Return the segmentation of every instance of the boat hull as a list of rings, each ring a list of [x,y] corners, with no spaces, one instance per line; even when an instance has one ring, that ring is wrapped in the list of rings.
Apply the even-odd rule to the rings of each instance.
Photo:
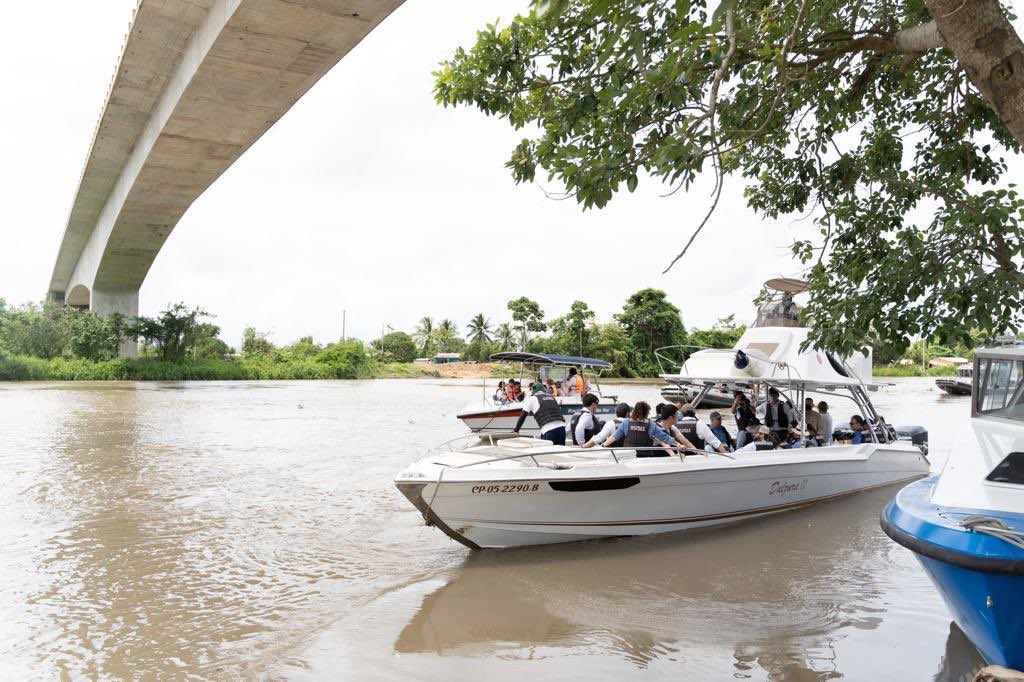
[[[971,384],[962,380],[954,379],[936,379],[936,386],[948,394],[958,396],[969,396],[972,392]]]
[[[916,448],[902,449],[868,445],[817,449],[817,461],[808,461],[808,451],[775,451],[781,453],[799,452],[802,461],[792,454],[745,453],[736,459],[690,456],[683,462],[673,458],[646,458],[566,470],[529,467],[482,476],[472,469],[450,469],[432,475],[429,466],[420,469],[422,478],[441,476],[441,483],[401,477],[395,483],[429,522],[463,544],[475,549],[558,543],[599,538],[670,532],[730,523],[825,502],[868,489],[926,475],[928,461]]]
[[[882,527],[892,539],[913,552],[945,601],[956,623],[972,642],[988,663],[1024,669],[1024,552],[1000,539],[970,531],[960,525],[960,520],[976,514],[992,517],[992,511],[955,508],[933,504],[930,499],[938,477],[932,477],[912,484],[903,489],[882,513]],[[1024,515],[1012,514],[998,517],[1013,528],[1024,529]]]

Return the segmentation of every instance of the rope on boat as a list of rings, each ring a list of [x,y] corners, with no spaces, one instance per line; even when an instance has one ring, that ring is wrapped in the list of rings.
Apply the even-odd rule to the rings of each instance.
[[[1001,539],[1010,544],[1024,550],[1024,532],[1014,530],[998,519],[981,515],[972,515],[964,518],[960,525],[971,531],[982,533]]]
[[[443,478],[443,474],[447,470],[443,467],[439,472],[438,479],[435,488],[430,500],[427,504],[426,509],[423,515],[427,525],[432,525],[430,521],[429,514],[433,503],[439,490]]]

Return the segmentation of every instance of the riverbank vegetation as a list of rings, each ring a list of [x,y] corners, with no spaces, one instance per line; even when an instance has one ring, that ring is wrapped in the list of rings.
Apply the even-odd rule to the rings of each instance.
[[[439,353],[456,353],[469,362],[486,362],[494,352],[515,350],[592,357],[612,362],[614,368],[609,374],[616,377],[653,377],[662,372],[676,370],[686,357],[699,348],[727,348],[733,346],[746,328],[729,315],[707,329],[686,328],[680,311],[661,290],[647,288],[631,294],[611,320],[601,321],[585,301],[574,301],[563,315],[549,317],[538,302],[522,296],[506,303],[507,321],[495,323],[484,312],[473,316],[462,331],[453,319],[424,316],[411,332],[393,330],[367,344],[353,338],[319,345],[309,335],[287,345],[276,346],[266,334],[251,326],[244,329],[238,351],[224,341],[211,313],[177,302],[154,317],[142,316],[129,320],[115,314],[108,317],[52,302],[11,307],[0,300],[0,380],[198,380],[337,379],[442,376],[438,366],[413,363],[416,358],[430,358]],[[974,347],[992,342],[975,331],[954,348],[918,341],[899,353],[884,345],[875,350],[877,376],[917,376],[950,373],[952,368],[919,369],[921,365],[940,357],[972,357]],[[119,347],[131,339],[139,342],[139,358],[118,357]],[[480,367],[481,375],[506,376],[511,370],[509,366]]]

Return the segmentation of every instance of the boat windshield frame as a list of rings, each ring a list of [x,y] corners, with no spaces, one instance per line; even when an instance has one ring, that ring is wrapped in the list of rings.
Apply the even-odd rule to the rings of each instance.
[[[1024,346],[1017,344],[1004,347],[981,350],[977,351],[973,360],[971,412],[972,418],[1000,421],[1017,425],[1024,423]],[[990,378],[996,363],[1013,363],[1017,365],[1016,375],[1012,364],[1007,379],[1017,379],[1011,393],[1005,394],[1005,402],[999,407],[983,408],[984,401],[990,394]]]

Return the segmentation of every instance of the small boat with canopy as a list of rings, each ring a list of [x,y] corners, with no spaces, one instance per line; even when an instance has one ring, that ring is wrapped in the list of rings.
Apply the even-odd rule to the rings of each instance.
[[[604,395],[599,382],[600,375],[612,368],[612,364],[603,360],[583,357],[521,352],[501,352],[489,356],[492,362],[519,364],[518,380],[522,385],[524,398],[530,396],[530,385],[537,380],[546,385],[550,381],[566,385],[571,369],[584,378],[585,392],[595,393],[600,400],[596,414],[606,417],[615,413],[616,396]],[[474,433],[508,433],[514,428],[522,411],[520,400],[514,400],[500,393],[489,394],[485,383],[483,397],[460,410],[457,416]],[[582,394],[577,392],[569,395],[555,396],[567,424],[570,417],[582,408]],[[539,427],[532,416],[528,416],[520,432],[524,434],[539,434]]]

